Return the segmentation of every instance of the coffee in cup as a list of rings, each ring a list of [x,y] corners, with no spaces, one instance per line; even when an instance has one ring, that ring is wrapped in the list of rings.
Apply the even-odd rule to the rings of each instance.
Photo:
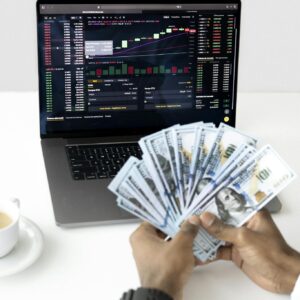
[[[13,249],[17,243],[19,236],[19,228],[20,210],[19,208],[20,204],[18,199],[12,199],[4,201],[0,199],[0,259],[10,253]]]
[[[13,221],[11,217],[9,215],[4,212],[1,212],[0,210],[0,229],[2,229],[10,225]]]

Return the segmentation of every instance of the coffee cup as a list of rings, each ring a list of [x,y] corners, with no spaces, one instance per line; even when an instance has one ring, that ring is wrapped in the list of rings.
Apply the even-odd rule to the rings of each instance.
[[[11,199],[9,200],[0,200],[0,259],[6,255],[10,253],[17,243],[19,236],[19,230],[20,208],[20,203],[18,199]]]

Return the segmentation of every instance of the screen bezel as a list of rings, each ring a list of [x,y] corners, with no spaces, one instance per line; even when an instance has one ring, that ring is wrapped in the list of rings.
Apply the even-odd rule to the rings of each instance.
[[[71,138],[117,136],[142,136],[163,129],[161,126],[154,126],[143,128],[127,129],[129,128],[117,128],[105,129],[72,131],[42,134],[41,127],[42,129],[41,118],[39,118],[40,126],[40,138]],[[238,13],[237,26],[239,28],[238,32],[236,50],[235,78],[233,83],[234,85],[234,92],[233,96],[234,110],[233,115],[228,124],[235,127],[236,123],[236,110],[237,96],[238,74],[239,56],[240,34],[241,4],[241,0],[223,0],[201,1],[189,0],[187,4],[221,4],[225,3],[232,4],[238,4],[238,8],[237,13]],[[38,0],[36,3],[37,29],[37,35],[38,33],[38,27],[40,15],[39,6],[41,4],[111,4],[113,3],[110,1],[101,1],[89,0],[86,2],[82,0]],[[42,108],[42,88],[41,84],[42,60],[39,49],[38,50],[38,75],[39,84],[38,82],[39,90],[39,111],[41,116]],[[149,1],[145,0],[142,4],[164,4],[160,1],[155,0]],[[129,1],[125,4],[141,4],[139,1]],[[175,0],[171,3],[178,4],[182,4],[182,2]],[[123,4],[125,2],[117,1],[112,4],[116,4]],[[171,4],[170,2],[165,4]]]

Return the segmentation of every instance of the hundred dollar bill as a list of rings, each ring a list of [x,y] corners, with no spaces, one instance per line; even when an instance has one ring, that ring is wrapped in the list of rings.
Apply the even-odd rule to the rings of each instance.
[[[165,215],[165,211],[158,210],[156,206],[156,205],[158,201],[153,202],[153,199],[148,198],[150,196],[145,193],[146,187],[142,185],[143,184],[137,180],[139,179],[135,176],[134,172],[130,172],[127,176],[122,183],[123,187],[125,184],[127,188],[136,198],[138,198],[140,203],[142,203],[144,207],[151,215],[156,217],[156,219],[162,223],[164,223]]]
[[[234,171],[252,156],[257,152],[256,148],[253,147],[247,144],[241,144],[236,150],[224,164],[219,172],[218,172],[213,176],[212,180],[215,185],[220,184],[216,182],[221,182],[226,175]]]
[[[202,150],[203,150],[205,126],[199,126],[196,128],[195,137],[193,151],[190,169],[188,189],[189,195],[191,191],[193,186],[195,174],[196,172],[196,164],[200,159]]]
[[[199,206],[203,200],[211,193],[220,185],[225,181],[231,180],[231,174],[235,174],[234,171],[238,170],[242,170],[241,168],[257,151],[255,148],[246,144],[242,144],[237,150],[236,153],[232,155],[231,159],[226,162],[222,170],[214,176],[212,177],[210,182],[204,187],[199,195],[193,198],[193,203],[185,213],[188,214],[192,211],[195,206]]]
[[[203,123],[203,126],[207,128],[216,128],[215,124],[213,123]]]
[[[219,246],[224,245],[224,242],[216,239],[207,233],[203,228],[199,228],[198,232],[194,240],[194,243],[193,247],[194,255],[200,260],[204,262],[215,257],[216,250]],[[180,227],[179,225],[174,235],[170,235],[170,237],[174,237],[175,234],[179,231]]]
[[[134,157],[130,157],[122,169],[113,180],[108,188],[113,192],[124,199],[132,203],[136,207],[143,212],[144,216],[148,214],[150,219],[156,220],[156,223],[160,224],[160,228],[167,227],[175,229],[173,225],[175,218],[171,216],[170,208],[162,206],[163,205],[159,195],[153,195],[152,189],[157,193],[156,189],[150,188],[149,185],[149,179],[146,183],[139,170],[142,170],[142,174],[147,174],[147,170],[143,162]]]
[[[229,184],[223,183],[211,194],[209,198],[196,213],[198,214],[204,211],[209,211],[219,216],[226,224],[230,224],[239,227],[249,220],[254,214],[268,203],[283,189],[296,178],[296,175],[271,146],[267,145],[259,151],[254,157],[249,159],[244,165],[242,173],[236,170],[233,179]]]
[[[230,177],[231,172],[239,168],[250,158],[256,153],[256,149],[244,143],[238,150],[238,154],[233,157],[234,158],[233,162],[228,160],[224,166],[224,170],[218,176],[214,177],[212,181],[205,187],[197,198],[193,200],[192,205],[184,213],[181,217],[181,221],[185,219],[190,215],[191,215],[194,208],[197,204],[198,206],[201,204],[201,200],[207,196],[215,190],[219,185]],[[203,229],[202,229],[200,234],[201,238],[206,240],[207,245],[210,245],[210,251],[214,251],[224,243],[218,240],[209,234]]]
[[[176,232],[176,227],[175,227],[170,215],[170,208],[166,208],[168,209],[159,213],[154,209],[153,210],[153,206],[149,205],[149,202],[142,196],[144,195],[141,191],[140,187],[138,185],[133,179],[131,176],[122,183],[122,187],[129,191],[132,196],[136,199],[138,199],[139,204],[142,205],[142,209],[144,213],[149,219],[151,221],[152,219],[155,223],[155,226],[152,221],[151,224],[152,224],[156,227],[164,232],[166,231],[170,234]],[[152,204],[157,204],[157,201]],[[132,203],[135,204],[137,203]]]
[[[215,124],[213,123],[205,123],[201,121],[202,122],[197,122],[184,125],[181,126],[181,128],[185,129],[183,128],[193,126],[202,127],[211,128],[215,128]]]
[[[195,245],[197,245],[201,248],[203,248],[202,243],[205,243],[206,245],[205,251],[210,254],[213,250],[214,252],[216,248],[224,244],[224,242],[217,239],[211,235],[204,229],[200,227],[197,235],[195,239]]]
[[[200,154],[207,149],[209,151],[208,147],[203,148],[205,135],[204,136],[205,131],[210,132],[209,128],[214,130],[211,131],[216,132],[215,125],[212,123],[208,123],[199,122],[190,124],[181,126],[180,130],[190,130],[194,125],[195,131],[193,133],[193,137],[189,139],[189,134],[186,135],[187,139],[185,139],[187,142],[187,146],[186,148],[190,150],[184,152],[188,154],[188,161],[190,166],[189,171],[188,179],[186,180],[186,174],[182,181],[188,181],[188,194],[191,189],[193,182],[194,176],[196,172],[196,166],[201,164],[202,160],[206,157]],[[209,146],[210,137],[209,132],[206,137],[206,146]],[[176,136],[173,140],[173,144],[176,145]],[[183,192],[181,197],[184,197]],[[183,138],[183,142],[185,142],[184,137]],[[215,139],[213,137],[212,141]],[[212,136],[215,137],[215,135]],[[193,143],[190,142],[193,141]],[[176,164],[175,160],[174,161]]]
[[[182,187],[179,182],[179,178],[177,172],[176,164],[175,149],[176,142],[173,138],[173,130],[178,126],[174,126],[167,129],[163,130],[163,134],[167,145],[167,148],[169,153],[171,169],[176,186],[176,194],[179,195],[181,211],[182,211],[184,207],[183,196],[183,191]]]
[[[246,166],[242,171],[236,170],[232,176],[233,180],[229,183],[225,183],[210,195],[209,199],[204,207],[198,210],[195,214],[199,214],[204,211],[208,211],[220,217],[225,223],[239,227],[248,221],[254,214],[268,203],[283,189],[296,178],[295,174],[269,145],[262,149],[253,157],[248,159],[244,164]],[[222,245],[215,243],[215,251]],[[202,254],[201,258],[204,259],[206,254]]]
[[[190,172],[189,185],[189,197],[191,201],[192,193],[196,178],[201,177],[202,173],[203,165],[213,146],[215,141],[218,130],[214,128],[206,127],[202,127],[197,130],[195,141],[195,145],[193,150],[193,154]]]
[[[192,125],[190,126],[186,126],[172,129],[174,134],[173,137],[176,142],[175,147],[175,155],[177,170],[176,168],[178,178],[179,178],[180,185],[183,191],[183,199],[185,207],[186,205],[186,201],[188,193],[188,187],[190,175],[190,170],[192,159],[192,155],[195,142],[196,134],[198,126]]]
[[[211,254],[212,249],[214,249],[216,245],[216,242],[217,240],[210,236],[207,232],[203,230],[199,230],[199,232],[195,240],[196,245],[197,243],[198,249],[200,249],[205,252],[203,252],[204,257],[209,257]],[[219,240],[218,243],[220,243]],[[201,245],[201,249],[200,246]],[[204,244],[205,246],[203,246]]]
[[[150,201],[157,211],[165,213],[168,209],[162,199],[159,192],[158,191],[150,173],[147,168],[144,161],[140,160],[133,168],[133,175],[138,183],[143,189],[144,194],[146,194]]]
[[[215,140],[210,152],[205,159],[202,165],[201,171],[192,190],[191,197],[197,197],[208,183],[212,181],[213,177],[217,175],[230,157],[242,144],[247,144],[251,146],[255,147],[257,141],[253,138],[242,133],[234,128],[224,124],[220,124],[218,132]]]
[[[132,171],[134,166],[140,161],[134,157],[130,157],[128,161],[127,161],[122,169],[112,181],[107,188],[117,195],[125,199],[141,211],[142,211],[144,215],[149,215],[150,218],[157,221],[157,223],[162,223],[163,218],[157,214],[144,198],[139,195],[130,187],[126,181],[130,175]]]
[[[173,221],[178,219],[178,215],[174,210],[173,208],[174,204],[171,204],[171,202],[167,195],[167,194],[164,187],[157,174],[157,170],[152,166],[152,163],[146,163],[146,158],[143,154],[143,159],[144,165],[137,166],[139,172],[145,179],[146,180],[149,187],[153,192],[156,196],[156,197],[159,201],[159,203],[163,203],[164,209],[165,207],[164,211],[168,211],[170,217]],[[146,170],[146,172],[142,172],[141,170]],[[149,178],[148,174],[150,174]]]
[[[171,157],[169,156],[168,147],[166,141],[162,132],[157,133],[143,138],[138,142],[146,158],[145,162],[150,172],[154,171],[155,173],[152,174],[154,180],[155,174],[159,180],[155,182],[161,181],[159,183],[162,187],[165,195],[167,199],[174,214],[178,217],[181,213],[180,206],[180,195],[176,186],[176,182],[172,172],[171,163],[170,164]]]
[[[123,209],[141,219],[147,222],[153,222],[153,224],[158,225],[155,221],[149,219],[147,214],[144,214],[144,212],[129,201],[126,199],[120,196],[118,196],[116,201],[119,207],[123,208]]]
[[[139,160],[138,159],[134,157],[130,157],[123,166],[122,168],[110,183],[108,186],[108,189],[114,193],[116,194],[117,191],[119,187],[124,180],[132,170],[134,166],[138,164]],[[125,198],[126,200],[126,197],[122,197]]]
[[[154,220],[148,217],[150,216],[144,213],[144,212],[134,205],[129,201],[119,196],[117,199],[117,203],[119,207],[126,211],[142,220],[147,222],[151,224],[155,227],[159,229],[168,236],[174,235],[174,229],[172,229],[167,226],[163,226],[155,220]]]
[[[142,159],[144,162],[144,166],[146,167],[147,171],[150,175],[151,178],[154,183],[155,188],[158,192],[166,208],[169,204],[169,200],[168,198],[166,189],[164,185],[160,174],[158,170],[153,161],[152,154],[149,153],[148,148],[144,140],[141,139],[139,142],[139,146],[140,146],[143,152],[143,156]],[[150,138],[156,135],[158,133],[156,133],[146,137],[144,138]]]
[[[131,206],[148,218],[149,222],[153,224],[157,224],[155,225],[163,223],[161,219],[157,219],[157,215],[152,214],[145,208],[144,203],[143,203],[141,198],[140,198],[132,192],[125,182],[122,182],[117,188],[114,192],[118,197],[123,197],[121,198],[126,199],[127,203],[131,203]]]
[[[202,252],[204,251],[199,251],[198,248],[195,248],[194,252],[194,256],[199,260],[203,262],[212,261],[216,259],[217,255],[217,250],[212,250],[208,253]]]
[[[131,174],[131,178],[128,178],[133,182],[131,182],[135,187],[139,194],[155,211],[158,214],[162,217],[162,222],[160,223],[165,225],[175,224],[176,217],[172,214],[170,205],[166,207],[162,200],[159,193],[156,188],[155,184],[143,161],[139,161],[137,165],[133,167],[133,171]]]

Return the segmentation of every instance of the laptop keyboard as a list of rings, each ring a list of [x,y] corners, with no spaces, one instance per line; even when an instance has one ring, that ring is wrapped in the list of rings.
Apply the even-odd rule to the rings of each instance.
[[[111,178],[115,176],[130,156],[134,156],[141,159],[142,152],[137,143],[125,143],[123,144],[102,144],[80,145],[67,145],[66,150],[71,169],[72,175],[74,180],[87,180]]]

